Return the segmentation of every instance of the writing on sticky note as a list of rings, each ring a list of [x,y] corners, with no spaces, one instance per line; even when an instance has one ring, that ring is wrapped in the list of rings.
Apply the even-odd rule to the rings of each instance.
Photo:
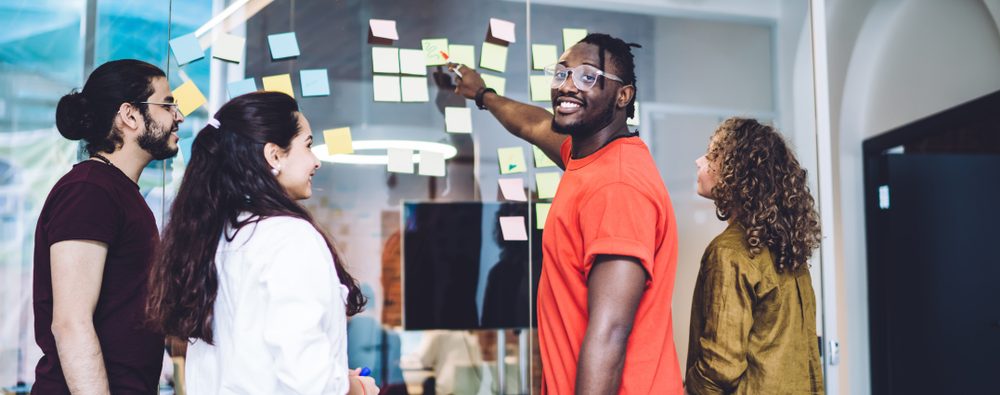
[[[232,82],[227,85],[227,89],[230,100],[231,99],[244,94],[254,92],[258,89],[254,79],[252,78]]]
[[[509,21],[495,18],[491,18],[490,21],[488,33],[491,38],[508,43],[513,43],[516,41],[515,24]]]
[[[446,172],[444,155],[440,152],[424,151],[420,151],[419,174],[425,176],[444,177]]]
[[[535,165],[536,168],[557,167],[557,164],[548,157],[540,148],[536,146],[532,146]]]
[[[374,101],[379,102],[401,102],[400,77],[394,76],[389,76],[375,75],[373,78],[373,91]]]
[[[545,224],[551,207],[551,203],[536,203],[535,207],[536,229],[540,230],[544,229]]]
[[[502,235],[505,241],[524,241],[528,240],[524,216],[514,216],[512,217],[499,217]]]
[[[324,141],[329,155],[346,154],[350,154],[354,152],[352,142],[351,132],[349,127],[345,127],[343,128],[329,129],[323,131]]]
[[[554,198],[557,190],[560,179],[560,174],[556,172],[535,173],[537,190],[539,199],[549,199]]]
[[[451,44],[448,51],[449,57],[449,61],[453,63],[461,64],[466,67],[475,68],[476,64],[475,59],[475,47],[472,45],[461,45]]]
[[[542,70],[546,67],[556,64],[558,61],[557,48],[555,45],[539,44],[532,44],[532,59],[533,69],[538,70]]]
[[[204,57],[204,52],[200,46],[197,38],[194,33],[192,33],[175,38],[169,41],[169,45],[177,61],[178,65],[184,65],[193,61],[200,59]]]
[[[551,102],[552,98],[551,92],[552,86],[552,77],[544,75],[533,75],[529,77],[531,98],[532,101]]]
[[[282,92],[294,98],[294,94],[290,74],[283,74],[264,77],[262,79],[263,86],[265,91]]]
[[[402,77],[401,80],[402,102],[429,102],[429,91],[426,77]]]
[[[427,75],[427,69],[425,63],[424,54],[422,50],[412,49],[399,49],[399,69],[402,74],[415,75]]]
[[[327,96],[330,94],[330,90],[327,69],[306,69],[300,71],[300,81],[302,97],[323,96]]]
[[[268,36],[268,42],[272,58],[274,60],[290,58],[299,56],[300,53],[295,32],[286,32],[288,33],[273,34]]]
[[[397,48],[383,47],[372,47],[372,58],[373,72],[378,73],[390,73],[394,74],[400,72],[399,49]]]
[[[245,38],[224,33],[217,37],[212,46],[212,57],[229,62],[238,63],[242,62],[244,56]]]
[[[498,158],[500,166],[500,170],[501,174],[524,173],[527,167],[525,163],[525,159],[524,152],[522,147],[510,147],[506,148],[498,148]]]
[[[413,150],[400,148],[387,148],[388,160],[388,166],[387,168],[389,172],[404,173],[410,174],[414,173]]]
[[[639,126],[639,117],[640,113],[639,106],[639,102],[635,101],[637,102],[633,102],[634,108],[634,112],[633,117],[628,118],[626,121],[627,125],[634,126]]]
[[[178,109],[181,113],[185,117],[206,103],[207,99],[205,97],[193,81],[186,81],[174,90],[172,91],[175,101],[178,105]]]
[[[518,177],[516,178],[502,178],[498,179],[498,184],[500,188],[502,196],[507,200],[516,201],[527,201],[527,197],[524,190],[524,185],[523,178]]]
[[[472,133],[471,109],[463,107],[445,107],[445,117],[446,131],[450,133]]]
[[[480,67],[500,72],[505,72],[507,60],[508,48],[503,46],[487,42],[484,42],[482,48],[480,62]]]
[[[481,74],[481,78],[482,78],[486,87],[494,89],[499,96],[505,96],[505,92],[506,78],[487,74]]]
[[[587,36],[588,32],[586,29],[570,28],[564,28],[563,30],[564,51],[567,50],[574,45]]]
[[[444,38],[435,38],[433,39],[425,39],[421,40],[422,48],[425,58],[425,65],[428,66],[445,65],[447,62],[441,53],[443,51],[447,53],[449,49],[448,39]]]
[[[396,26],[396,20],[370,19],[369,26],[371,35],[377,38],[389,40],[398,40],[399,38]]]

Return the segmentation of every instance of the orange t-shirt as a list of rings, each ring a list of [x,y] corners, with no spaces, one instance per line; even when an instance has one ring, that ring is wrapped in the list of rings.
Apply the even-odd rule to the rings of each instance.
[[[561,155],[566,168],[546,221],[543,234],[543,263],[537,301],[539,340],[543,371],[542,394],[559,395],[574,393],[579,354],[588,322],[587,279],[596,256],[607,254],[639,258],[648,278],[629,339],[619,394],[680,394],[684,391],[673,338],[671,303],[676,272],[677,244],[676,222],[669,196],[648,148],[638,136],[618,139],[585,158],[571,159],[571,138],[562,143]]]

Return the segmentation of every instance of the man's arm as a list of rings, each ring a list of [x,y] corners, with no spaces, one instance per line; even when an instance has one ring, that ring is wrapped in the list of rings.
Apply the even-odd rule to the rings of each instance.
[[[103,242],[80,240],[69,240],[53,244],[50,248],[52,286],[53,294],[53,320],[51,328],[54,336],[63,373],[70,391],[75,394],[109,394],[109,385],[100,344],[96,334],[93,322],[93,316],[100,292],[108,246]]]
[[[588,324],[580,352],[575,386],[577,395],[590,394],[606,394],[617,393],[621,383],[628,341],[633,325],[636,312],[644,291],[647,277],[640,260],[633,257],[610,255],[600,255],[596,257],[588,279]]]

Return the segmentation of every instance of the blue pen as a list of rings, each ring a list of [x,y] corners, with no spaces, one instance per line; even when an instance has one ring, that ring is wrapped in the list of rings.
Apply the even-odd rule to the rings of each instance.
[[[367,367],[362,367],[361,372],[360,370],[359,376],[363,376],[363,377],[372,375],[371,374],[371,370]]]

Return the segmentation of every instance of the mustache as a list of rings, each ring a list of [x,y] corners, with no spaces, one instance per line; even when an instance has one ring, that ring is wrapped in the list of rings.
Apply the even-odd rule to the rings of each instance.
[[[561,98],[565,97],[574,99],[580,102],[581,103],[581,107],[587,107],[587,102],[584,98],[577,96],[569,94],[558,94],[557,96],[552,99],[552,105],[555,106],[558,104],[558,100]]]

